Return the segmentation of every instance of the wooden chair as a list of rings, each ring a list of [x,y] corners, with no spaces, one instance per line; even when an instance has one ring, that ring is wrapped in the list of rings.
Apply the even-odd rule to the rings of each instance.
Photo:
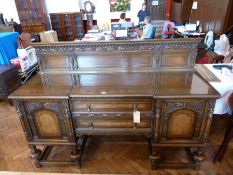
[[[230,121],[228,129],[225,135],[224,139],[215,156],[213,160],[214,163],[218,162],[222,162],[225,152],[229,143],[233,137],[233,93],[231,93],[231,95],[229,97],[228,102],[231,112],[230,117]]]
[[[224,56],[220,55],[218,55],[215,53],[211,51],[209,51],[203,56],[205,57],[203,57],[196,62],[199,64],[210,64],[223,63],[224,59]]]

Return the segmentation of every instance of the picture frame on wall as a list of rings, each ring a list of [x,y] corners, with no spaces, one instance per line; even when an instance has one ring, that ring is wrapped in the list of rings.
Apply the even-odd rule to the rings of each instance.
[[[110,6],[110,12],[123,12],[130,11],[131,5],[131,0],[109,0]]]

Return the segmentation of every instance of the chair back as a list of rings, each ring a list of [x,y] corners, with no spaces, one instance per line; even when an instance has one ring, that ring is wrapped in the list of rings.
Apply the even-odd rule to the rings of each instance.
[[[228,113],[232,118],[233,116],[233,92],[232,92],[229,97],[228,100],[229,109]]]
[[[150,38],[150,39],[154,39],[155,34],[156,30],[156,28],[157,27],[153,26],[152,31]]]
[[[162,39],[171,38],[173,38],[174,32],[173,33],[170,29],[175,27],[175,26],[174,22],[169,21],[165,21],[163,25]]]

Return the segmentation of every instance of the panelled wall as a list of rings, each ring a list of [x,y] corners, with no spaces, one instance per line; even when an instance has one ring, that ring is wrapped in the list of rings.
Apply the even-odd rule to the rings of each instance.
[[[191,16],[191,22],[196,22],[198,19],[202,25],[203,29],[204,32],[212,30],[214,32],[219,35],[223,33],[227,28],[227,27],[231,20],[233,21],[231,15],[229,15],[232,7],[233,0],[194,0],[198,2],[198,8],[195,10],[196,9],[192,9]]]

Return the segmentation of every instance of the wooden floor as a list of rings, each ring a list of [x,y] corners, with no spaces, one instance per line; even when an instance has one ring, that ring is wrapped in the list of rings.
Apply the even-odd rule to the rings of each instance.
[[[210,140],[205,152],[207,160],[201,164],[201,171],[195,171],[192,169],[169,169],[151,170],[150,165],[148,160],[147,143],[141,139],[114,137],[97,137],[89,138],[84,152],[82,168],[80,169],[73,167],[48,167],[36,168],[33,163],[28,157],[28,148],[14,107],[9,106],[7,102],[0,101],[0,171],[29,172],[42,172],[46,173],[51,172],[58,173],[62,173],[109,174],[144,174],[167,175],[233,175],[233,140],[230,144],[225,157],[222,163],[214,164],[212,163],[212,159],[222,139],[225,129],[225,121],[221,118],[215,118],[211,129]],[[181,154],[181,159],[185,159],[185,153],[181,152],[170,154],[170,159],[175,159]],[[60,148],[60,153],[66,149]],[[57,154],[51,155],[56,158]]]

